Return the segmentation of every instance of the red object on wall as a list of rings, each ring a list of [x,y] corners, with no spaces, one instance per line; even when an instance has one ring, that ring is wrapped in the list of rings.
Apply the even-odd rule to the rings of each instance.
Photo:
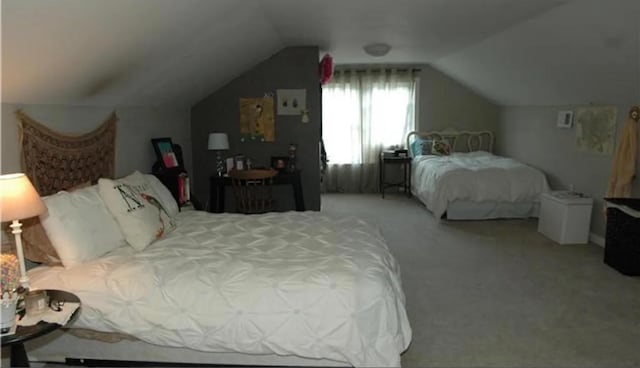
[[[333,58],[329,54],[325,54],[320,62],[320,81],[321,85],[328,83],[331,79],[333,75]]]

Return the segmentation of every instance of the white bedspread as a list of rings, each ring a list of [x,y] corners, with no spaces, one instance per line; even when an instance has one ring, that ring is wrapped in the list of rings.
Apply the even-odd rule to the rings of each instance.
[[[448,203],[457,200],[481,202],[485,201],[506,202],[539,201],[540,194],[549,190],[545,175],[540,171],[510,158],[500,157],[484,151],[479,151],[468,153],[454,153],[449,156],[424,155],[415,157],[413,161],[412,191],[433,213],[438,220],[446,212]]]
[[[407,348],[411,339],[411,331],[405,309],[398,266],[377,230],[355,218],[333,219],[316,212],[292,212],[249,216],[188,211],[177,215],[178,228],[140,253],[128,246],[122,247],[97,260],[68,269],[39,267],[30,271],[32,289],[62,289],[75,293],[82,301],[81,313],[73,326],[108,332],[127,333],[149,343],[207,351],[288,355],[344,361],[356,366],[400,366],[400,354]]]

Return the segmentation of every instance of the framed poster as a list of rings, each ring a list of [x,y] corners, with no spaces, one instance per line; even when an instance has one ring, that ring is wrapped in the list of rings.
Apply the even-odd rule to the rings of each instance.
[[[301,115],[304,109],[306,111],[306,89],[279,89],[276,91],[277,97],[277,115]]]
[[[166,169],[177,168],[179,165],[176,154],[174,151],[173,144],[170,138],[155,138],[151,140],[155,152],[161,165]]]
[[[273,97],[263,97],[259,98],[239,98],[240,120],[240,125],[241,141],[248,141],[250,140],[264,142],[271,142],[275,141],[275,122],[274,118]]]

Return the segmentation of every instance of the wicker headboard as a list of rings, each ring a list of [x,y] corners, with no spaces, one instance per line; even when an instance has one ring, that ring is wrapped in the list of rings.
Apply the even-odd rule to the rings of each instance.
[[[483,151],[492,152],[493,148],[494,138],[493,133],[489,131],[466,131],[445,130],[441,131],[436,131],[426,132],[412,131],[407,135],[406,146],[411,156],[411,144],[416,138],[427,139],[441,139],[448,140],[451,146],[453,152],[466,152]]]

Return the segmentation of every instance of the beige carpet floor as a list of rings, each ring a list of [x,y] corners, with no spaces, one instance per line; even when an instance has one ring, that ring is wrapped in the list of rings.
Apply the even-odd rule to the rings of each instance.
[[[379,226],[392,252],[401,265],[403,285],[407,300],[407,309],[413,331],[413,342],[402,358],[403,366],[412,367],[640,367],[640,278],[624,276],[603,263],[603,248],[595,244],[579,245],[559,245],[537,233],[537,220],[457,221],[436,221],[430,212],[416,200],[399,194],[387,195],[385,200],[378,195],[327,194],[322,196],[322,211],[331,215],[356,215]]]
[[[439,222],[417,201],[398,194],[392,194],[383,199],[378,195],[327,194],[322,196],[322,211],[331,216],[356,215],[379,227],[392,252],[400,263],[408,313],[413,331],[412,343],[401,359],[404,367],[640,367],[640,278],[625,277],[603,263],[603,248],[596,245],[559,245],[536,232],[537,220],[515,220]],[[54,363],[45,367],[58,367]]]

